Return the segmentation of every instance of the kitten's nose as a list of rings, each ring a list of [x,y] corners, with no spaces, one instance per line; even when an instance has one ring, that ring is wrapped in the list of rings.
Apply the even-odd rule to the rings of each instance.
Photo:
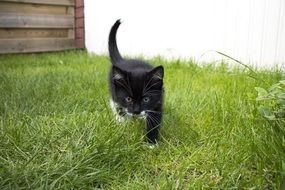
[[[138,105],[134,105],[133,112],[135,115],[139,115],[140,113],[140,107]]]
[[[135,111],[133,112],[135,115],[139,115],[140,113],[140,111]]]

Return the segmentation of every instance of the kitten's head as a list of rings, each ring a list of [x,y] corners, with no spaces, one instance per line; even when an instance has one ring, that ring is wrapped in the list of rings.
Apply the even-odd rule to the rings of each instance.
[[[130,71],[126,71],[116,66],[113,66],[111,72],[112,83],[114,84],[114,88],[115,100],[124,110],[127,114],[132,116],[135,115],[145,117],[147,113],[153,110],[162,103],[163,89],[163,79],[164,71],[162,65],[154,68],[138,68],[134,70]]]

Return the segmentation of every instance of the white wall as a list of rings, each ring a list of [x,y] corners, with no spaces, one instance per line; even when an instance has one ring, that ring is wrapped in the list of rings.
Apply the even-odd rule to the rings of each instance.
[[[172,0],[146,0],[142,1],[130,0],[104,0],[99,1],[91,0],[85,0],[85,14],[86,46],[88,51],[100,54],[107,54],[107,47],[108,35],[110,28],[119,17],[123,22],[119,29],[117,38],[120,51],[123,55],[134,56],[140,55],[151,56],[162,55],[168,58],[194,58],[199,61],[210,60],[218,60],[222,57],[208,50],[217,50],[232,56],[245,62],[260,66],[273,66],[277,64],[283,66],[285,65],[285,0]]]

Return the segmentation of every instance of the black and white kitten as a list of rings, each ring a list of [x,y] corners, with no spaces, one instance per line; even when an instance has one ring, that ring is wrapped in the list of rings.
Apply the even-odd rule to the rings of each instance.
[[[146,123],[146,133],[147,141],[151,143],[157,143],[162,116],[163,96],[164,92],[163,85],[163,80],[164,70],[162,66],[154,67],[143,61],[134,59],[125,59],[121,56],[117,47],[116,38],[117,30],[121,24],[120,20],[117,20],[111,29],[109,36],[109,54],[112,65],[109,76],[109,80],[110,90],[112,98],[110,102],[112,108],[116,115],[117,119],[124,120],[124,117],[131,116],[131,117],[136,116],[145,119]]]

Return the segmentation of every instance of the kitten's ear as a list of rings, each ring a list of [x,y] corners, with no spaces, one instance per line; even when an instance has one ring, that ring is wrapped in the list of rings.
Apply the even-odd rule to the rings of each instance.
[[[125,78],[125,74],[124,71],[123,71],[119,68],[118,67],[113,65],[112,67],[112,71],[113,79],[118,80]]]
[[[163,66],[160,66],[156,67],[148,73],[151,75],[153,76],[151,77],[155,77],[154,78],[162,80],[164,75],[164,70]]]

